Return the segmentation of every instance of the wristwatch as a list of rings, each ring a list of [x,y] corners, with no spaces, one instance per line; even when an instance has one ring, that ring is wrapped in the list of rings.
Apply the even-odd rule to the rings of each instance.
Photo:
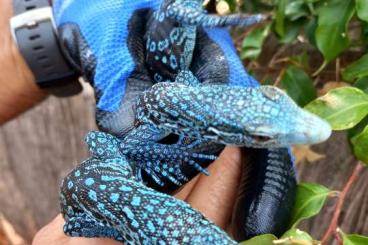
[[[12,36],[20,52],[24,58],[35,78],[37,85],[41,88],[46,90],[52,94],[60,97],[64,97],[74,95],[78,93],[82,90],[82,86],[78,81],[79,74],[72,67],[68,62],[64,55],[59,42],[57,29],[53,17],[52,9],[48,0],[13,0],[13,10],[14,16],[10,19],[10,24]]]

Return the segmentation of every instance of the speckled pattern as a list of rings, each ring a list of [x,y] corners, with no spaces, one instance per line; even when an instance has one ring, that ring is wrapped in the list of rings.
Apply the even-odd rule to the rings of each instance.
[[[63,183],[60,195],[64,217],[67,221],[64,227],[64,232],[72,236],[95,237],[109,237],[119,241],[123,241],[127,244],[236,244],[223,231],[183,201],[178,200],[166,194],[160,193],[145,186],[136,176],[137,166],[131,166],[126,158],[119,150],[119,140],[110,135],[100,132],[90,132],[86,138],[92,157],[84,162],[67,176]]]
[[[159,9],[153,13],[147,24],[148,28],[145,36],[146,50],[146,62],[149,66],[149,68],[153,74],[153,78],[155,82],[162,82],[168,79],[173,81],[177,73],[181,70],[188,69],[192,61],[193,53],[195,45],[197,30],[198,26],[205,27],[216,27],[239,26],[245,27],[263,21],[265,17],[263,15],[243,16],[238,14],[234,15],[226,16],[208,15],[202,7],[203,0],[165,0],[161,5]]]
[[[114,132],[117,136],[102,132],[90,132],[85,139],[92,157],[75,168],[63,181],[60,196],[62,212],[66,221],[64,228],[65,233],[72,236],[95,237],[107,237],[129,244],[233,244],[237,243],[223,231],[184,202],[148,187],[143,175],[148,174],[158,186],[172,184],[178,187],[190,180],[189,169],[208,174],[202,162],[210,162],[216,159],[218,148],[212,146],[232,145],[254,147],[282,147],[297,143],[312,143],[324,140],[320,133],[329,129],[320,119],[302,110],[282,91],[273,87],[257,87],[257,82],[245,72],[226,31],[211,27],[236,25],[245,26],[259,22],[264,18],[260,15],[249,17],[240,15],[222,16],[208,15],[202,8],[200,0],[166,0],[162,2],[153,0],[125,1],[111,0],[107,1],[57,0],[53,6],[61,36],[69,50],[69,56],[79,69],[88,73],[87,78],[95,88],[97,99],[97,113],[103,116],[101,127],[107,131]],[[277,194],[278,199],[266,198],[263,202],[256,201],[259,209],[278,206],[283,203],[282,197],[288,190],[282,182],[259,188],[257,195],[264,195],[267,191]],[[247,228],[254,229],[255,233],[271,231],[267,217],[254,224],[258,217],[245,223]],[[212,47],[215,55],[194,53],[197,47]],[[280,159],[278,151],[269,151],[273,154],[262,154],[267,160]],[[170,144],[160,142],[174,134],[178,138]],[[285,177],[294,180],[293,171],[286,171]],[[128,116],[123,113],[126,106],[130,107]],[[315,134],[310,132],[317,127],[321,130]],[[218,77],[208,77],[208,74],[218,74]],[[288,159],[291,155],[286,151],[285,155]],[[287,217],[288,212],[280,214]]]

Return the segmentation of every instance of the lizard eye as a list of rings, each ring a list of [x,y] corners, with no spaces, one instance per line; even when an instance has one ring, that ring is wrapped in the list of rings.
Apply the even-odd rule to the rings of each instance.
[[[257,142],[261,143],[266,142],[272,139],[271,137],[260,135],[252,135],[252,138]]]
[[[282,92],[278,89],[276,87],[270,86],[262,86],[261,89],[263,95],[267,98],[273,101],[277,101],[280,97]]]

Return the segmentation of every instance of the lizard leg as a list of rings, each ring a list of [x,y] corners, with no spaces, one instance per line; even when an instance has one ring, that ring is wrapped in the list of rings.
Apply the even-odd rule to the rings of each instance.
[[[70,235],[79,235],[80,228],[73,228],[81,219],[88,218],[87,222],[83,221],[84,235],[97,236],[107,236],[122,241],[126,244],[236,244],[227,234],[186,203],[147,187],[141,182],[135,180],[134,176],[127,175],[124,161],[118,158],[101,160],[92,158],[84,162],[68,175],[63,183],[61,191],[63,212],[69,212],[64,216],[71,230],[78,233],[69,232]],[[74,216],[69,211],[71,206],[75,211]],[[77,215],[78,211],[83,211],[84,215]],[[98,230],[103,223],[102,230]],[[115,231],[108,228],[113,227]]]
[[[266,15],[259,14],[253,15],[235,14],[223,16],[209,14],[204,10],[202,6],[201,1],[194,0],[190,1],[182,0],[175,1],[167,7],[167,15],[172,18],[181,23],[189,25],[194,25],[206,27],[216,27],[239,26],[245,27],[259,23],[267,19]]]
[[[61,188],[60,197],[62,214],[66,222],[64,226],[65,233],[72,236],[95,237],[106,237],[114,239],[118,241],[123,241],[127,244],[136,244],[131,236],[133,232],[123,225],[119,229],[114,227],[106,220],[105,216],[111,215],[104,206],[112,202],[118,193],[124,193],[125,188],[111,188],[110,183],[116,181],[130,180],[136,182],[140,182],[136,180],[131,167],[124,157],[119,157],[105,159],[91,158],[85,161],[74,169],[64,180]],[[104,199],[100,199],[98,194],[106,191],[108,198]]]
[[[190,140],[187,138],[179,137],[178,141],[173,146],[155,143],[167,135],[164,131],[149,129],[149,127],[142,127],[136,131],[132,133],[123,141],[107,133],[92,131],[87,134],[85,140],[93,157],[97,159],[103,159],[117,157],[121,157],[125,154],[130,157],[129,153],[133,154],[130,160],[136,161],[137,168],[134,169],[135,175],[137,180],[142,180],[141,169],[144,169],[157,183],[162,184],[161,178],[166,178],[175,184],[181,186],[182,182],[187,182],[188,178],[182,172],[181,165],[174,162],[171,159],[163,158],[162,152],[168,150],[173,152],[175,147],[176,155],[180,155],[184,150],[189,152],[190,150],[195,148],[201,143],[200,140],[194,139]],[[186,163],[195,167],[205,172],[205,170],[188,158],[187,163],[186,158],[181,160],[182,164]],[[199,160],[206,159],[213,160],[215,156],[207,156],[204,154],[194,154],[193,157]],[[157,150],[152,154],[147,155],[148,148]],[[129,147],[133,143],[139,148],[138,153],[135,147]],[[146,140],[148,143],[142,143]],[[142,142],[143,136],[145,140]],[[129,144],[125,143],[129,140]],[[179,148],[181,151],[177,152]],[[156,156],[158,153],[160,156]]]
[[[157,126],[150,124],[144,124],[131,131],[124,139],[120,145],[121,151],[129,160],[134,162],[142,169],[152,176],[155,181],[160,185],[163,184],[162,178],[166,178],[178,185],[182,185],[181,180],[187,181],[186,176],[181,172],[181,167],[185,165],[189,165],[201,172],[208,175],[207,169],[202,168],[198,161],[206,159],[212,161],[216,159],[216,156],[194,152],[192,149],[201,142],[193,141],[189,144],[184,144],[179,136],[179,143],[169,144],[158,143],[158,142],[170,134],[162,130]]]
[[[85,237],[89,238],[98,237],[103,237],[112,239],[123,242],[124,238],[120,234],[115,228],[107,226],[107,225],[100,221],[99,221],[83,212],[81,213],[77,213],[66,221],[63,228],[65,234],[74,237]]]

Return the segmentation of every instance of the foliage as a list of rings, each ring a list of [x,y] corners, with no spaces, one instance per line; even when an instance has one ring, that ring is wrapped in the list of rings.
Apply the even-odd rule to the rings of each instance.
[[[311,183],[310,184],[302,183],[298,185],[296,199],[296,203],[292,212],[292,216],[290,222],[290,228],[294,228],[303,220],[317,215],[320,211],[326,199],[331,193],[331,191],[325,187],[320,185]]]
[[[286,70],[283,76],[281,83],[282,88],[284,88],[289,95],[293,98],[298,105],[303,107],[317,97],[317,92],[313,84],[313,82],[308,75],[303,69],[293,66],[289,66]]]
[[[347,81],[352,82],[358,79],[360,79],[368,76],[367,63],[368,65],[368,54],[367,54],[363,56],[358,60],[351,64],[345,68],[342,74],[344,80]]]
[[[283,234],[282,237],[277,241],[282,244],[289,244],[293,245],[304,244],[310,244],[310,245],[314,244],[318,244],[317,240],[316,243],[311,236],[307,233],[298,229],[292,229]]]
[[[359,89],[351,87],[344,87],[331,90],[325,95],[315,100],[306,106],[306,109],[314,113],[327,120],[331,125],[334,130],[342,130],[349,129],[357,125],[364,117],[368,115],[368,94],[367,94]]]
[[[366,126],[363,131],[352,138],[351,137],[351,142],[353,146],[354,153],[358,159],[362,161],[363,162],[368,163],[368,126]]]
[[[243,52],[241,54],[241,58],[244,59],[248,59],[248,58],[252,59],[257,58],[260,54],[262,49],[262,45],[265,39],[269,34],[271,25],[266,25],[264,26],[256,29],[248,35],[247,36],[243,41],[242,48]]]
[[[272,21],[260,27],[250,30],[241,42],[241,58],[250,61],[250,67],[257,67],[258,60],[264,50],[264,44],[269,39],[278,45],[278,51],[269,62],[268,67],[275,68],[280,71],[279,75],[274,77],[266,72],[262,80],[268,83],[275,81],[274,85],[280,86],[301,106],[327,120],[334,130],[348,130],[350,144],[359,166],[361,163],[368,164],[368,53],[366,53],[368,45],[368,0],[362,0],[245,0],[241,1],[227,0],[229,4],[229,10],[233,12],[260,13],[269,13],[273,16]],[[334,196],[338,193],[320,185],[311,183],[298,184],[297,199],[290,222],[290,230],[277,240],[273,235],[265,235],[257,237],[242,243],[243,245],[260,244],[317,244],[309,234],[297,228],[301,221],[318,214],[327,198]],[[357,235],[347,235],[340,230],[336,231],[337,221],[330,221],[336,236],[346,245],[368,244],[368,237]],[[325,92],[317,99],[317,94],[322,94],[321,85],[330,81],[323,78],[324,71],[335,63],[335,80],[332,84],[346,84],[346,86],[335,88]],[[320,62],[317,67],[311,68],[316,62],[311,63],[308,53],[320,53]],[[300,51],[295,55],[283,51],[288,50],[297,44]],[[348,190],[355,178],[353,173],[343,190]],[[346,57],[352,50],[360,55],[353,60]],[[323,244],[331,238],[327,231],[323,240]],[[335,210],[339,215],[338,204]]]
[[[343,239],[344,245],[364,245],[368,244],[368,237],[366,237],[359,235],[354,234],[350,235],[348,235],[344,234],[341,230],[338,230],[338,231],[341,235]]]
[[[272,244],[272,241],[277,240],[277,237],[271,234],[264,234],[266,235],[261,235],[248,240],[241,243],[238,245],[255,245],[253,244],[262,245],[267,245]]]

